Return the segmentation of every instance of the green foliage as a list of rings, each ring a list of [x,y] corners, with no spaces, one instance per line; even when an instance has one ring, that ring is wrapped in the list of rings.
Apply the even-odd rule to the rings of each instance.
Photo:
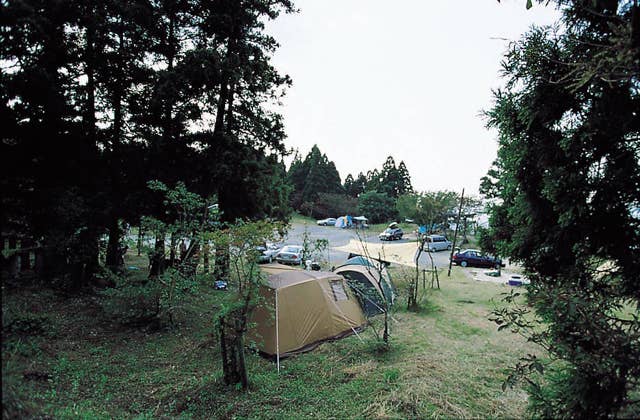
[[[634,214],[640,195],[640,169],[637,110],[640,106],[637,73],[630,70],[627,54],[636,54],[640,46],[629,38],[621,44],[619,35],[624,27],[628,28],[639,11],[633,2],[613,2],[595,1],[588,6],[581,2],[563,2],[564,28],[558,32],[545,28],[534,28],[508,50],[503,66],[507,78],[506,89],[495,92],[495,106],[487,114],[489,125],[498,129],[500,145],[496,162],[482,182],[482,188],[487,197],[497,199],[491,208],[491,228],[482,243],[523,264],[530,280],[529,299],[543,325],[534,329],[527,324],[527,314],[516,307],[502,313],[496,320],[516,329],[548,350],[555,363],[547,367],[542,381],[526,378],[527,368],[515,368],[530,382],[534,412],[545,417],[611,417],[626,412],[636,404],[631,396],[638,392],[640,372],[640,328],[638,282],[640,275],[640,221]],[[539,366],[529,359],[523,366]]]
[[[0,122],[5,140],[0,145],[1,168],[13,168],[1,177],[4,228],[36,243],[40,254],[39,276],[73,290],[88,286],[98,271],[98,240],[108,232],[106,265],[119,269],[123,221],[137,226],[143,214],[169,224],[179,213],[164,214],[160,196],[147,188],[147,182],[155,179],[173,187],[179,181],[203,197],[215,196],[227,222],[240,218],[274,218],[282,220],[288,216],[288,193],[281,157],[285,154],[283,118],[273,109],[291,80],[277,72],[270,61],[277,44],[264,30],[265,22],[295,10],[290,0],[243,2],[145,2],[141,3],[68,1],[61,7],[54,3],[29,0],[3,3],[2,74],[0,81]]]
[[[420,225],[430,226],[439,225],[444,225],[456,211],[460,199],[457,193],[450,191],[435,191],[433,192],[427,192],[406,194],[399,197],[397,201],[396,206],[401,219],[407,218],[412,219]]]
[[[358,199],[349,196],[341,194],[319,193],[317,199],[312,202],[306,202],[302,204],[301,209],[302,212],[309,215],[314,218],[318,219],[330,217],[335,217],[343,215],[354,215],[358,213]]]
[[[345,180],[344,187],[346,194],[354,198],[356,198],[361,194],[367,190],[367,178],[361,171],[355,179],[349,173]]]
[[[394,199],[385,194],[374,191],[370,191],[360,195],[358,205],[359,213],[365,215],[373,223],[379,223],[391,221],[397,217]]]
[[[260,301],[258,290],[265,276],[257,266],[258,253],[256,247],[265,243],[277,241],[284,231],[284,225],[265,222],[259,222],[247,223],[239,221],[232,225],[228,225],[223,229],[207,233],[207,240],[211,240],[217,249],[224,249],[228,256],[228,262],[231,269],[230,278],[230,291],[222,301],[219,309],[215,315],[216,324],[222,359],[223,377],[225,385],[232,385],[239,389],[247,390],[249,382],[245,362],[245,345],[244,336],[249,326],[248,319],[251,312]]]
[[[325,239],[321,239],[311,240],[309,233],[308,228],[305,224],[305,226],[302,237],[303,257],[304,262],[309,259],[314,261],[318,261],[322,258],[322,254],[328,249],[329,245],[329,241]]]
[[[3,333],[23,335],[24,336],[38,336],[50,332],[51,326],[50,322],[47,316],[42,314],[35,314],[28,312],[16,313],[8,312],[7,314],[3,314],[3,325],[2,329]]]
[[[288,178],[293,186],[292,201],[294,208],[302,209],[302,203],[314,203],[318,201],[320,193],[339,194],[344,193],[339,174],[333,162],[328,159],[326,155],[321,152],[317,145],[314,145],[303,161],[298,155],[292,163],[288,173]],[[307,204],[306,208],[310,210],[313,206]]]
[[[122,277],[114,274],[111,279],[114,280],[115,286],[100,292],[103,298],[101,302],[104,311],[108,315],[119,322],[125,325],[142,325],[151,324],[159,322],[162,315],[162,286],[161,282],[142,280],[135,278]]]
[[[404,194],[410,193],[413,191],[409,174],[407,168],[402,160],[397,168],[395,162],[392,156],[389,156],[383,165],[380,175],[379,185],[376,190],[384,193],[395,199]]]
[[[2,418],[4,419],[33,417],[36,410],[34,408],[32,403],[20,393],[19,386],[14,378],[10,377],[5,377],[3,374],[2,387]]]

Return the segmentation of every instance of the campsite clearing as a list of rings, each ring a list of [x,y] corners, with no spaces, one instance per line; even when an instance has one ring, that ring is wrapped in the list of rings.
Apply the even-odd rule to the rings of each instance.
[[[487,316],[507,286],[476,282],[464,275],[459,267],[454,267],[452,277],[441,276],[441,289],[428,291],[421,301],[420,313],[405,312],[405,281],[412,273],[410,269],[392,268],[392,276],[400,291],[391,327],[390,350],[384,351],[371,326],[357,336],[323,344],[313,351],[283,360],[279,375],[274,363],[255,354],[247,355],[250,390],[244,393],[223,386],[218,346],[214,334],[213,317],[222,293],[209,288],[192,297],[176,315],[176,326],[159,328],[122,326],[106,315],[103,297],[60,295],[50,291],[4,291],[3,296],[3,318],[20,316],[44,327],[30,334],[21,333],[3,334],[3,401],[9,395],[18,400],[33,414],[60,418],[163,417],[222,418],[352,418],[356,417],[401,418],[439,417],[523,417],[527,397],[522,389],[500,390],[509,368],[520,356],[539,351],[532,344],[506,331],[498,332]],[[133,256],[127,263],[137,264]]]

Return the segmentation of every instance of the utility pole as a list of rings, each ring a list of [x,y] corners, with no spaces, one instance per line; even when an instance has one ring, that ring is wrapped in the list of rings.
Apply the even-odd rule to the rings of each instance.
[[[452,264],[452,258],[455,251],[456,243],[457,236],[460,219],[463,204],[464,196],[464,188],[463,188],[461,196],[458,214],[456,222],[456,229],[455,227],[453,242],[450,257],[450,259],[448,271],[448,277],[450,277],[451,270]]]

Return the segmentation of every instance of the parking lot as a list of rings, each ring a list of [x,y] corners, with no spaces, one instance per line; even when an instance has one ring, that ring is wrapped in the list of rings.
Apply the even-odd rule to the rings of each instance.
[[[306,229],[311,241],[318,239],[326,239],[329,243],[329,249],[315,258],[322,262],[326,262],[329,267],[343,264],[346,260],[349,253],[367,254],[372,257],[379,258],[398,264],[409,266],[414,266],[415,255],[417,250],[416,235],[412,232],[405,232],[403,239],[392,241],[380,241],[377,236],[380,232],[367,229],[343,229],[330,226],[319,226],[315,224],[308,224],[294,223],[287,237],[283,243],[301,245],[303,241],[303,235]],[[431,253],[435,266],[439,268],[448,267],[450,251],[440,251]],[[419,261],[421,267],[430,267],[431,263],[427,252],[423,252]]]

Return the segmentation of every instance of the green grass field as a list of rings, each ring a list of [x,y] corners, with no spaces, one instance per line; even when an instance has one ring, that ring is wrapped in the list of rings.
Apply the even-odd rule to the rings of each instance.
[[[527,404],[526,395],[522,389],[500,390],[508,368],[521,355],[538,351],[529,342],[508,332],[498,332],[488,316],[507,286],[469,281],[455,266],[451,279],[441,274],[441,290],[428,289],[422,299],[422,310],[418,313],[404,311],[405,297],[399,297],[391,324],[392,341],[389,350],[383,351],[372,329],[381,323],[378,319],[360,335],[322,345],[314,351],[283,360],[280,373],[273,362],[254,354],[247,355],[250,389],[246,393],[224,386],[213,322],[221,293],[205,287],[197,296],[191,296],[178,314],[176,326],[158,329],[124,327],[105,314],[100,296],[65,296],[49,291],[3,291],[3,321],[18,318],[35,320],[36,333],[3,332],[2,372],[3,380],[3,408],[22,408],[21,413],[58,418],[339,418],[522,417]],[[402,292],[405,277],[411,275],[411,270],[394,269],[394,278]]]

